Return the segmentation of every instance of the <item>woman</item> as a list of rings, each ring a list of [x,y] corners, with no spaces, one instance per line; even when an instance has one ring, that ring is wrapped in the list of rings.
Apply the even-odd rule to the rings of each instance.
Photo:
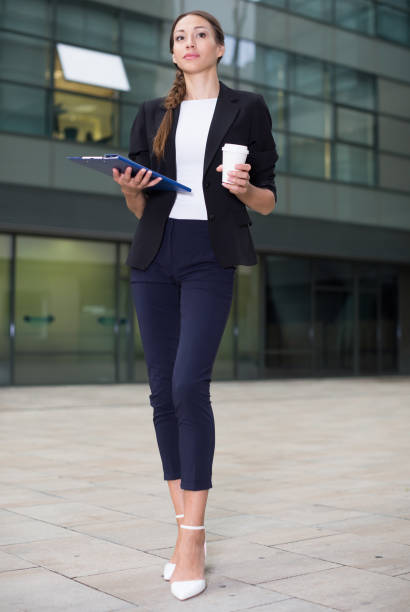
[[[262,96],[249,92],[231,89],[218,80],[217,67],[224,53],[224,34],[218,21],[206,11],[193,11],[179,16],[173,24],[170,39],[170,50],[177,69],[175,80],[167,96],[144,102],[132,124],[129,158],[191,187],[192,191],[183,193],[148,189],[161,181],[142,168],[132,179],[130,167],[122,175],[115,169],[112,174],[124,194],[127,206],[139,220],[127,261],[131,269],[131,286],[148,372],[155,430],[162,463],[179,526],[176,546],[170,562],[165,565],[163,577],[171,581],[171,592],[180,599],[192,597],[205,589],[204,569],[206,552],[204,520],[208,491],[212,486],[212,466],[215,443],[214,419],[209,392],[212,369],[231,306],[236,265],[255,265],[257,259],[249,229],[250,221],[245,205],[263,214],[269,214],[277,204],[274,168],[278,157],[271,131],[271,117]],[[247,145],[250,152],[245,164],[237,164],[229,183],[221,183],[222,159],[221,148],[225,142]]]

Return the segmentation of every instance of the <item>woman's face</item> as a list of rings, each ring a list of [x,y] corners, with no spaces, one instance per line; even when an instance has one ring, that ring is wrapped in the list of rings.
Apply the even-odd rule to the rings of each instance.
[[[172,59],[183,72],[190,73],[197,73],[215,66],[218,58],[224,54],[224,46],[216,43],[213,29],[210,23],[205,19],[199,16],[193,15],[188,15],[179,20],[174,28],[173,39],[174,45]]]

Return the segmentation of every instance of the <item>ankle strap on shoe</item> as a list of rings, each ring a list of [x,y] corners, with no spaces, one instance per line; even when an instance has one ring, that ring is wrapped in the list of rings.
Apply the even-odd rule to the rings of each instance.
[[[177,516],[176,514],[176,518],[184,517],[184,514],[178,514]]]
[[[205,527],[204,525],[200,526],[196,526],[186,525],[180,524],[180,527],[188,529],[205,529]]]

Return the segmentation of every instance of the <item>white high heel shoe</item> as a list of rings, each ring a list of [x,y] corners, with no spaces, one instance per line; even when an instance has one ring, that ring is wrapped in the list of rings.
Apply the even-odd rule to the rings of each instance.
[[[167,581],[169,581],[176,566],[176,564],[171,562],[166,562],[163,569],[163,578]],[[205,558],[207,553],[206,550],[206,542],[204,542]],[[176,518],[184,517],[184,514],[178,514],[180,515],[176,515]]]
[[[206,588],[206,579],[194,579],[196,580],[177,581],[171,582],[171,593],[180,600],[184,600],[199,594]],[[205,529],[205,526],[196,526],[182,525],[182,523],[179,527],[189,529]],[[205,555],[206,557],[206,542],[204,542]]]

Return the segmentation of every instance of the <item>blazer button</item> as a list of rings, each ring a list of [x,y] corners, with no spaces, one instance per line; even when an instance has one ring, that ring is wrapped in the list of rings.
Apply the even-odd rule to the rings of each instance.
[[[208,218],[210,219],[208,220],[214,220],[215,218],[215,214],[211,213],[210,213]]]
[[[205,184],[205,188],[208,188],[210,186],[210,182],[206,182]]]

